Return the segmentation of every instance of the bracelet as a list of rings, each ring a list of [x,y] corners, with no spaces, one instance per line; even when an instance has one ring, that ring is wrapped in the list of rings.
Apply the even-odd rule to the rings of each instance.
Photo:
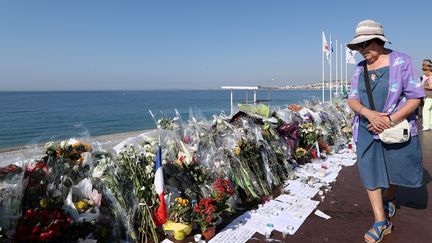
[[[364,107],[363,104],[362,106],[359,110],[359,112],[358,112],[360,116],[362,116],[361,111]]]
[[[393,128],[394,124],[394,123],[391,118],[390,114],[387,115],[387,116],[390,122],[390,124]]]

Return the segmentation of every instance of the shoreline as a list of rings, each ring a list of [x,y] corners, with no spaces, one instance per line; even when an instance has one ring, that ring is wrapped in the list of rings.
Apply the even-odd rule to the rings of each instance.
[[[128,132],[116,133],[103,135],[91,136],[91,141],[106,142],[111,142],[114,146],[126,139],[132,137],[136,136],[145,132],[147,132],[152,130],[154,129],[145,129],[147,130],[143,130]],[[12,147],[0,148],[0,155],[3,156],[14,154],[17,154],[27,152],[33,150],[35,150],[35,148],[43,148],[43,147],[46,143],[47,142],[42,142],[44,143],[29,144],[13,146]],[[56,140],[59,141],[64,141],[62,140]],[[1,161],[1,156],[0,159]]]

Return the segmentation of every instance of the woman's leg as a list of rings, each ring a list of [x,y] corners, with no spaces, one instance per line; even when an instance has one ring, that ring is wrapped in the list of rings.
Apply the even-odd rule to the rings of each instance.
[[[381,188],[377,188],[379,189],[371,190],[367,189],[368,196],[373,210],[375,223],[376,222],[380,222],[386,220],[386,219],[383,206],[383,201],[382,192]],[[374,242],[374,241],[369,235],[365,234],[365,240],[368,242]],[[376,231],[372,228],[368,230],[376,235]],[[382,228],[383,227],[379,227],[380,232]]]
[[[429,110],[429,114],[428,112],[429,116],[429,123],[432,129],[432,98],[426,98],[427,101],[428,99]]]
[[[431,125],[432,121],[431,116],[432,103],[432,99],[430,98],[425,98],[424,104],[422,112],[423,112],[423,130],[427,130],[431,129]]]

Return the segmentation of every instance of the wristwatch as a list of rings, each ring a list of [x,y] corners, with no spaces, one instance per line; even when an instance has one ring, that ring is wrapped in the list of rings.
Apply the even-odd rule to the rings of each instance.
[[[390,122],[391,127],[393,127],[395,125],[390,116],[390,114],[387,115],[387,116]]]

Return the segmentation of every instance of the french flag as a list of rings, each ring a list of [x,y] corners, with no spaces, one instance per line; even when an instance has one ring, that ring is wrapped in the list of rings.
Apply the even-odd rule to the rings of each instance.
[[[154,183],[155,187],[155,190],[158,195],[160,200],[160,204],[154,215],[154,221],[157,227],[162,225],[165,224],[166,220],[166,210],[164,196],[164,180],[163,176],[162,159],[162,150],[160,145],[159,144],[158,151],[156,160],[156,164],[155,168],[156,168]]]

